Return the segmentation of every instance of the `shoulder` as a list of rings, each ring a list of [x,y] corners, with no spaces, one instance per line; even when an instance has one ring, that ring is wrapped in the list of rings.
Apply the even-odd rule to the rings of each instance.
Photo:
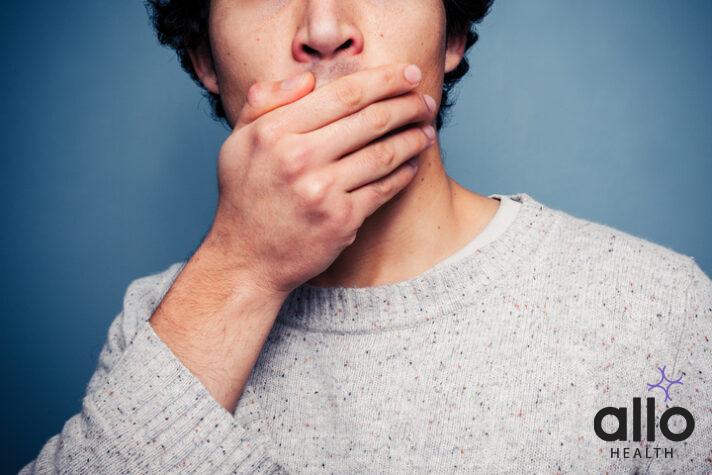
[[[693,307],[709,307],[712,291],[710,280],[693,257],[648,239],[609,225],[587,219],[539,202],[527,195],[530,208],[537,207],[550,225],[547,229],[546,238],[527,260],[536,276],[536,284],[555,291],[557,300],[580,311],[586,308],[605,307],[605,313],[631,318],[636,321],[679,316]]]
[[[685,293],[686,299],[685,307],[687,310],[687,317],[693,319],[703,319],[706,324],[708,329],[712,330],[712,280],[709,275],[705,273],[693,259],[692,266],[690,270],[690,283]],[[712,338],[712,331],[710,331],[709,337],[705,339],[705,343],[709,343]]]
[[[671,248],[609,225],[582,218],[561,210],[552,209],[559,218],[547,247],[548,258],[561,271],[567,273],[572,280],[584,284],[590,288],[613,292],[619,296],[635,302],[644,297],[667,300],[678,306],[684,304],[685,294],[695,281],[703,287],[706,274],[700,268],[694,258]]]
[[[712,338],[712,280],[692,256],[608,225],[581,218],[560,210],[553,210],[559,217],[547,251],[549,260],[556,263],[547,272],[559,274],[558,283],[571,295],[577,295],[577,305],[603,305],[609,315],[617,315],[635,325],[668,330],[665,334],[678,340],[682,338],[698,343],[708,359],[712,357],[709,343]]]

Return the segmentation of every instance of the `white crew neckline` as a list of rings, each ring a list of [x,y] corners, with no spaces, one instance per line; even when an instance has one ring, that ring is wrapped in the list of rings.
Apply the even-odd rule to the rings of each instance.
[[[306,282],[294,289],[285,300],[277,317],[279,323],[309,331],[336,333],[358,333],[388,330],[431,320],[437,315],[443,315],[458,311],[475,301],[480,301],[517,266],[528,260],[553,229],[563,215],[539,202],[529,195],[522,192],[508,197],[522,204],[514,220],[495,240],[466,255],[462,260],[452,264],[437,264],[419,275],[406,280],[364,287],[316,287]]]
[[[511,199],[507,195],[493,194],[487,197],[498,199],[501,202],[494,216],[482,231],[475,236],[475,238],[455,253],[441,261],[435,265],[448,265],[460,260],[473,252],[497,239],[515,219],[522,203]]]

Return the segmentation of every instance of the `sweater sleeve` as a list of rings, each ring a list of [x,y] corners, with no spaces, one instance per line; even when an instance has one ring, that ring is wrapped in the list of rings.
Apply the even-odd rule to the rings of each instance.
[[[180,269],[180,264],[175,264],[162,273],[134,280],[125,293],[123,309],[111,324],[94,373],[87,387],[80,412],[66,421],[61,432],[50,438],[41,449],[36,459],[25,466],[19,474],[62,473],[271,473],[287,473],[270,455],[270,437],[263,431],[251,427],[259,412],[239,402],[234,415],[223,408],[192,373],[180,361],[155,333],[148,320]]]

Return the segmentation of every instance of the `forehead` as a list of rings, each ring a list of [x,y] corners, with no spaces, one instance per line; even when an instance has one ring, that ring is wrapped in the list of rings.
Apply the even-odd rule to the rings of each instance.
[[[264,22],[277,21],[286,17],[292,19],[337,14],[353,19],[364,21],[380,19],[382,15],[400,14],[406,17],[427,12],[434,14],[444,10],[442,0],[213,0],[209,2],[210,7],[211,21],[220,21],[226,15],[240,15],[243,20],[254,20],[256,16]],[[255,23],[255,27],[262,26]]]

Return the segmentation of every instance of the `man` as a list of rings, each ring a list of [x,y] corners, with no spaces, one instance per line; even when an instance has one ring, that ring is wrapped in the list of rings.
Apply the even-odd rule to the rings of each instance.
[[[219,200],[212,227],[192,257],[158,274],[136,280],[127,288],[123,310],[112,324],[81,409],[21,472],[121,473],[430,472],[589,472],[649,470],[700,472],[712,469],[712,348],[712,282],[692,258],[606,226],[582,220],[544,205],[525,193],[483,196],[463,188],[444,172],[436,131],[443,127],[449,88],[468,70],[464,54],[478,38],[472,29],[489,11],[490,1],[420,0],[303,0],[299,1],[156,0],[149,3],[160,40],[176,49],[183,66],[205,89],[217,115],[234,129],[218,156]]]

